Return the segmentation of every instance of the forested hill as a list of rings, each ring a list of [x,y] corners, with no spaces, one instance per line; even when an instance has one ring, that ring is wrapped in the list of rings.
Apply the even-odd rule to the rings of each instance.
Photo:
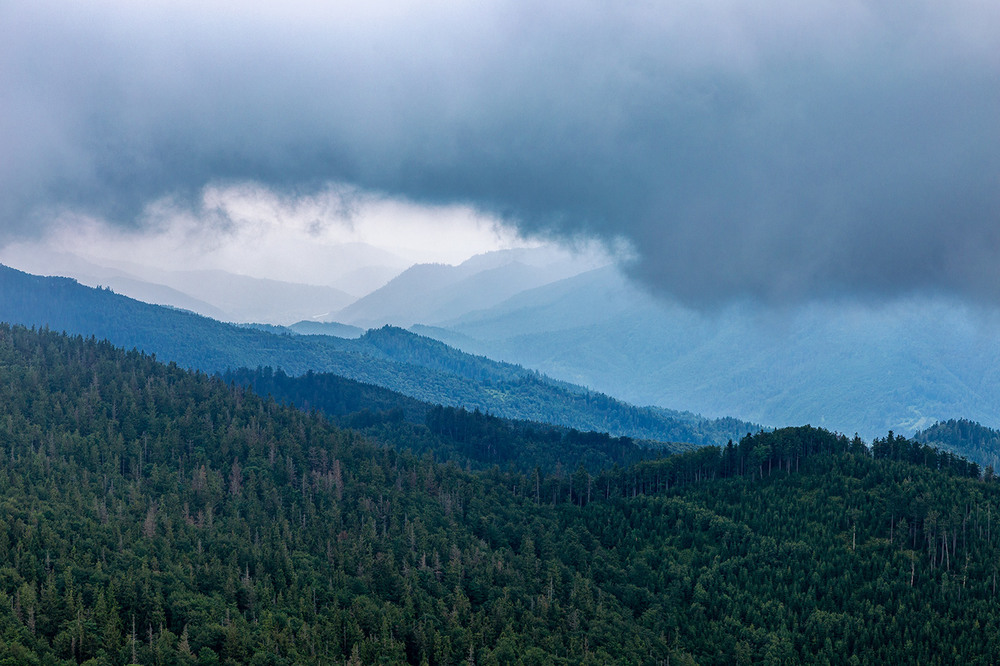
[[[982,425],[966,419],[952,419],[945,422],[939,422],[928,428],[915,434],[914,439],[934,447],[942,448],[979,463],[983,468],[992,467],[994,471],[1000,470],[1000,431]]]
[[[436,341],[391,327],[369,331],[357,340],[321,335],[278,335],[257,329],[226,324],[186,312],[142,303],[105,290],[85,287],[70,279],[38,277],[0,266],[0,321],[102,338],[127,349],[134,347],[185,367],[213,373],[243,367],[277,367],[294,376],[310,371],[327,372],[394,390],[426,402],[483,411],[502,417],[550,423],[576,429],[651,440],[700,444],[724,442],[759,427],[734,419],[707,420],[688,413],[629,405],[583,388],[557,382],[522,367],[465,354]]]
[[[264,400],[243,389],[98,342],[0,325],[0,664],[335,664],[339,663],[488,664],[993,663],[1000,652],[1000,604],[997,597],[1000,483],[979,479],[977,466],[892,435],[872,447],[807,426],[748,436],[728,447],[705,447],[674,457],[594,474],[581,468],[556,474],[472,473],[369,441],[316,415]]]
[[[220,376],[226,383],[249,387],[257,393],[306,410],[317,409],[339,425],[357,430],[380,441],[421,454],[428,453],[437,461],[453,461],[464,467],[487,468],[497,465],[524,472],[536,469],[550,473],[560,469],[574,470],[580,464],[591,472],[692,449],[691,444],[635,441],[627,437],[613,437],[605,433],[588,432],[533,422],[504,419],[477,411],[424,403],[387,389],[329,374],[310,372],[298,378],[267,368],[230,370]]]

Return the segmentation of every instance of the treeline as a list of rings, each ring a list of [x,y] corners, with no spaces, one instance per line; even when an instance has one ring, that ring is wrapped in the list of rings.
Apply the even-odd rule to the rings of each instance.
[[[876,439],[872,446],[872,454],[877,459],[885,459],[908,462],[939,470],[948,474],[973,478],[979,478],[982,473],[979,464],[972,462],[953,452],[932,447],[918,441],[896,436],[891,430],[886,438]],[[991,480],[993,475],[991,469],[990,474]]]
[[[859,437],[850,438],[808,425],[746,435],[735,446],[731,440],[725,447],[708,446],[655,461],[639,463],[626,470],[604,471],[600,483],[608,492],[626,495],[658,493],[680,485],[739,476],[762,479],[778,472],[787,473],[798,472],[804,460],[818,455],[831,456],[850,454],[854,456],[911,463],[932,469],[946,475],[978,479],[983,475],[978,465],[950,452],[930,447],[894,434],[891,430],[887,437],[875,440],[869,449]]]
[[[498,466],[474,473],[337,426],[319,413],[294,409],[240,387],[91,340],[0,325],[0,664],[335,664],[339,663],[492,664],[992,663],[1000,652],[1000,606],[997,595],[999,485],[960,473],[960,467],[874,454],[860,442],[808,427],[751,435],[734,444],[606,470],[506,471]],[[495,422],[483,414],[441,411],[435,425],[456,441],[476,442]],[[398,420],[433,435],[431,426]]]
[[[915,440],[927,445],[947,450],[976,462],[984,468],[1000,469],[1000,431],[966,419],[951,419],[947,421],[937,423],[923,431],[918,431],[914,436]]]

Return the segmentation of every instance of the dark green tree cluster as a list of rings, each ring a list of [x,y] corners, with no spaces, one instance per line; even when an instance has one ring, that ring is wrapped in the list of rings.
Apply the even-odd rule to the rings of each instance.
[[[587,615],[565,585],[575,574],[560,556],[558,508],[538,500],[529,476],[493,472],[477,475],[400,452],[335,427],[319,415],[285,407],[214,378],[164,365],[136,352],[124,353],[106,343],[0,326],[0,466],[0,663],[188,664],[245,663],[510,663],[507,654],[536,663],[617,656],[617,646],[587,639],[580,623]],[[668,655],[653,633],[630,623],[627,610],[608,598],[607,614],[634,643],[628,654]],[[536,480],[546,488],[572,483],[561,476]],[[576,609],[573,633],[562,632],[567,614]]]
[[[523,472],[538,468],[550,474],[561,468],[573,469],[582,466],[592,473],[616,465],[627,465],[646,459],[659,457],[691,448],[690,445],[655,443],[640,444],[627,437],[612,437],[606,433],[587,432],[527,422],[514,422],[478,412],[440,406],[428,410],[426,418],[427,430],[436,437],[435,451],[455,451],[458,461],[467,460],[514,469]],[[398,445],[407,446],[403,438]]]
[[[540,468],[543,472],[552,473],[558,468],[574,469],[581,464],[593,472],[614,465],[623,465],[693,448],[688,444],[635,441],[627,437],[612,437],[606,433],[582,432],[575,429],[501,418],[478,411],[424,403],[387,389],[325,373],[308,373],[300,377],[290,377],[280,370],[259,368],[228,371],[220,376],[227,383],[250,387],[260,395],[267,395],[305,410],[318,409],[340,426],[362,432],[384,443],[421,454],[429,453],[440,462],[454,461],[461,466],[482,469],[495,465],[524,472]]]
[[[970,476],[959,467],[874,454],[859,441],[807,427],[751,435],[727,447],[709,447],[611,470],[465,471],[335,426],[327,418],[259,398],[249,390],[94,341],[0,325],[0,664],[283,664],[314,663],[511,664],[994,663],[1000,651],[1000,604],[997,597],[999,484]]]
[[[932,447],[914,440],[895,436],[891,430],[885,438],[877,439],[873,442],[872,449],[873,456],[878,459],[882,458],[913,463],[940,470],[950,474],[974,478],[980,478],[982,470],[978,464],[950,451]]]
[[[846,454],[883,460],[901,461],[934,469],[945,475],[979,479],[982,474],[978,465],[950,452],[930,447],[894,434],[890,431],[886,438],[876,439],[870,449],[856,436],[852,439],[807,425],[745,435],[736,446],[730,441],[726,447],[705,446],[685,454],[637,464],[625,470],[607,471],[601,475],[601,485],[627,495],[656,493],[681,484],[740,476],[763,479],[777,472],[798,472],[803,459],[821,454],[834,456]]]
[[[927,445],[947,450],[980,464],[984,469],[990,468],[994,471],[1000,468],[1000,431],[966,419],[952,419],[937,423],[925,430],[916,432],[913,439]]]
[[[333,418],[351,417],[365,411],[372,413],[367,417],[374,422],[379,420],[381,415],[402,412],[404,418],[414,423],[423,423],[431,405],[386,388],[328,373],[307,372],[300,376],[290,376],[280,369],[276,370],[270,367],[260,367],[254,370],[243,368],[227,370],[220,375],[226,383],[249,387],[260,396],[270,396],[279,401],[291,404],[305,411],[317,410]]]

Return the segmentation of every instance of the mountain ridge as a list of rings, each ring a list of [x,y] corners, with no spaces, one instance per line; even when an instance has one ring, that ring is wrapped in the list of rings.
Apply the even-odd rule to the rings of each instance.
[[[168,310],[101,290],[85,287],[67,278],[42,278],[4,267],[0,269],[0,320],[107,338],[117,345],[154,353],[161,359],[212,373],[240,367],[271,367],[302,375],[310,370],[335,373],[349,378],[388,387],[424,401],[489,412],[498,416],[524,419],[651,440],[688,442],[694,444],[721,443],[758,427],[735,419],[707,420],[688,413],[627,405],[607,396],[544,378],[538,372],[461,353],[433,340],[392,328],[371,330],[356,340],[314,335],[276,335],[252,328],[231,326],[189,313]]]
[[[1000,326],[1000,320],[987,312],[930,301],[871,304],[831,302],[775,312],[738,302],[712,311],[697,311],[641,292],[611,266],[521,293],[492,308],[470,312],[458,318],[413,329],[473,352],[539,369],[546,374],[643,404],[665,404],[710,415],[733,414],[752,421],[774,424],[808,422],[839,431],[855,429],[868,439],[888,430],[911,432],[949,418],[967,417],[996,426],[1000,405],[1000,343],[991,332]]]
[[[525,248],[489,252],[475,256],[455,266],[437,263],[413,265],[378,289],[362,297],[338,312],[330,314],[326,319],[366,327],[376,327],[388,324],[409,327],[415,324],[427,324],[460,316],[468,311],[496,305],[521,292],[560,280],[585,269],[571,259],[554,257],[550,250]]]

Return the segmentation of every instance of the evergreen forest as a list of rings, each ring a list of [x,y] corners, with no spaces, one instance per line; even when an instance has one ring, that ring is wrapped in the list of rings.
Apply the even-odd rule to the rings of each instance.
[[[269,368],[243,369],[225,371],[221,376],[225,382],[249,387],[259,395],[273,398],[306,410],[318,410],[340,425],[363,433],[381,442],[421,454],[425,453],[442,462],[452,461],[464,467],[488,468],[494,465],[526,472],[536,469],[552,472],[565,468],[574,469],[581,464],[591,472],[691,449],[691,444],[648,441],[527,421],[505,419],[479,411],[425,403],[387,389],[327,373],[308,373],[299,377],[290,377],[282,371]]]
[[[1000,467],[1000,432],[967,419],[951,419],[937,423],[914,435],[914,439],[927,445],[947,450],[978,463],[991,475]]]
[[[1000,607],[998,600],[1000,485],[974,461],[892,433],[871,444],[807,426],[747,434],[725,446],[703,446],[676,453],[607,435],[499,419],[474,411],[385,402],[344,399],[343,410],[292,406],[293,398],[261,397],[243,382],[181,368],[104,341],[3,324],[0,332],[0,664],[686,664],[995,663],[1000,651]],[[404,443],[419,432],[426,444]]]

